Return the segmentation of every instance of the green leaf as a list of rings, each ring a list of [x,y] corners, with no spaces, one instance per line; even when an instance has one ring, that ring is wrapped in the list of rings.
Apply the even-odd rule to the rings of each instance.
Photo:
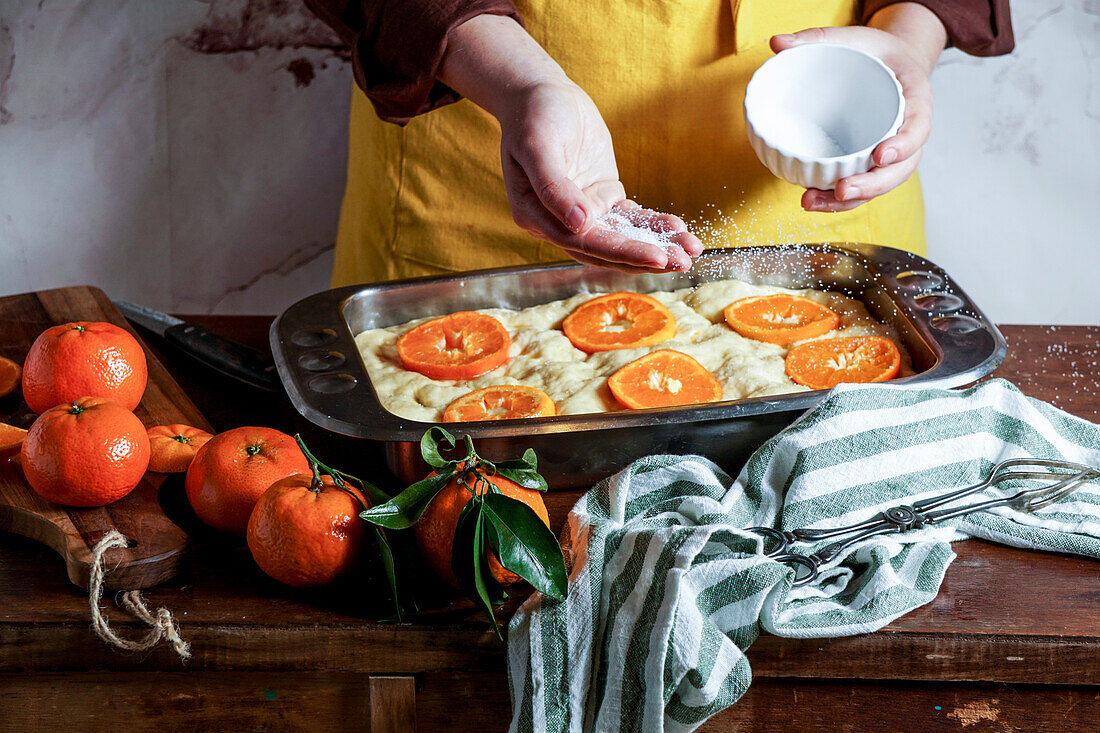
[[[456,527],[451,560],[452,569],[461,589],[488,617],[498,638],[503,639],[492,605],[503,601],[503,590],[493,577],[489,568],[485,534],[484,504],[475,498],[467,502],[460,514]]]
[[[540,474],[525,463],[519,461],[497,462],[496,467],[497,474],[525,488],[545,492],[548,488],[546,481]]]
[[[360,480],[361,487],[369,500],[372,506],[378,505],[387,502],[392,498],[387,492],[371,483]]]
[[[420,443],[423,460],[429,465],[436,469],[441,469],[453,462],[444,459],[439,451],[439,443],[443,442],[452,450],[456,444],[453,434],[438,426],[434,426],[422,435]]]
[[[402,609],[398,593],[394,558],[392,550],[381,528],[377,527],[371,527],[374,531],[379,554],[382,560],[383,567],[392,595],[396,617],[398,621],[402,621]]]
[[[451,473],[442,473],[438,475],[433,475],[413,484],[389,501],[361,512],[359,516],[368,522],[392,529],[405,529],[413,525],[421,516],[434,497],[454,479]]]
[[[556,538],[535,512],[525,503],[497,493],[487,493],[482,498],[485,516],[488,521],[490,545],[504,567],[522,577],[543,594],[562,601],[567,596],[567,577],[564,558]]]

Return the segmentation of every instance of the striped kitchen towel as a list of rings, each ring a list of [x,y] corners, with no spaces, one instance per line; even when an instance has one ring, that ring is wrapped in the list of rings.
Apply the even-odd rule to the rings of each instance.
[[[995,380],[964,391],[925,390],[883,385],[845,385],[754,453],[735,482],[707,459],[696,456],[650,456],[592,488],[572,509],[562,540],[570,570],[568,599],[558,602],[535,594],[516,612],[509,629],[508,665],[513,711],[511,731],[688,731],[741,697],[752,675],[745,652],[761,629],[788,638],[842,636],[870,632],[932,600],[953,557],[950,541],[974,536],[1019,547],[1100,557],[1100,481],[1091,482],[1060,502],[1030,514],[1002,507],[901,535],[875,537],[850,548],[808,586],[792,587],[793,569],[759,555],[761,541],[743,528],[764,525],[788,529],[845,525],[865,519],[894,504],[977,483],[1001,460],[1019,457],[1063,459],[1100,467],[1100,427],[1025,396],[1007,382]]]

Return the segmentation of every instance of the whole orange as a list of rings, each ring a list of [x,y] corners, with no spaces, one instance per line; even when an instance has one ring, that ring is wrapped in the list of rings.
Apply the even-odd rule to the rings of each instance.
[[[470,491],[459,482],[457,476],[431,502],[421,517],[413,526],[418,547],[423,558],[433,571],[452,586],[459,587],[451,565],[453,543],[458,520],[462,509],[472,497]],[[540,491],[525,488],[496,474],[485,477],[507,497],[521,501],[531,507],[544,523],[549,527],[549,517]],[[512,584],[520,580],[519,576],[504,568],[490,551],[489,564],[493,577],[502,585]],[[479,482],[477,489],[478,495],[484,494],[486,488]],[[472,477],[466,480],[472,487],[474,483]]]
[[[201,447],[213,437],[210,433],[195,427],[181,424],[150,427],[147,432],[150,440],[151,450],[149,470],[164,473],[174,473],[185,472]]]
[[[144,350],[129,332],[113,324],[101,322],[75,322],[51,327],[40,334],[30,348],[23,366],[22,384],[24,400],[33,411],[40,414],[53,406],[87,396],[113,399],[126,409],[134,410],[140,402],[147,383],[147,366]]]
[[[308,461],[291,436],[271,428],[261,427],[240,427],[216,435],[200,448],[187,470],[185,482],[185,491],[192,507],[199,518],[211,526],[229,532],[244,533],[251,513],[261,495],[274,483],[289,476],[310,472]]]
[[[365,524],[358,516],[365,503],[362,494],[356,490],[354,496],[337,487],[330,476],[323,476],[320,484],[314,488],[312,475],[300,474],[277,481],[263,493],[252,512],[247,527],[247,544],[256,563],[270,577],[295,587],[309,587],[325,585],[352,566],[360,551],[365,533]]]
[[[34,490],[48,500],[71,506],[89,507],[106,505],[127,495],[141,480],[147,468],[150,455],[149,439],[142,423],[132,412],[113,400],[95,397],[83,397],[45,410],[31,426],[21,446],[21,462],[26,478]]]

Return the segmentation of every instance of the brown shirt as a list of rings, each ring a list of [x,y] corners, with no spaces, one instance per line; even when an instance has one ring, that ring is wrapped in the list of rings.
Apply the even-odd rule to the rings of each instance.
[[[364,91],[382,120],[403,124],[416,115],[456,101],[460,95],[436,79],[450,30],[480,14],[508,15],[522,23],[519,14],[510,0],[304,0],[319,18],[332,27],[351,49],[355,80]],[[1009,0],[917,0],[938,15],[946,27],[949,43],[972,55],[989,56],[1005,54],[1013,50],[1014,42],[1009,13]],[[863,22],[867,22],[874,13],[886,6],[903,0],[865,0],[862,11]]]

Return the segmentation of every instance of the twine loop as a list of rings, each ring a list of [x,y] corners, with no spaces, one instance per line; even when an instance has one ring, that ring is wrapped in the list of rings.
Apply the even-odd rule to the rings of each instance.
[[[89,596],[93,628],[97,636],[118,649],[139,652],[151,649],[163,639],[167,640],[181,659],[185,661],[190,657],[189,644],[180,637],[178,626],[169,610],[161,606],[153,615],[146,605],[139,590],[119,591],[115,597],[117,604],[134,617],[151,627],[149,631],[141,640],[131,640],[118,636],[109,626],[108,621],[100,605],[103,589],[103,582],[107,571],[103,557],[108,549],[127,547],[127,538],[115,529],[106,534],[93,548],[89,588]]]

